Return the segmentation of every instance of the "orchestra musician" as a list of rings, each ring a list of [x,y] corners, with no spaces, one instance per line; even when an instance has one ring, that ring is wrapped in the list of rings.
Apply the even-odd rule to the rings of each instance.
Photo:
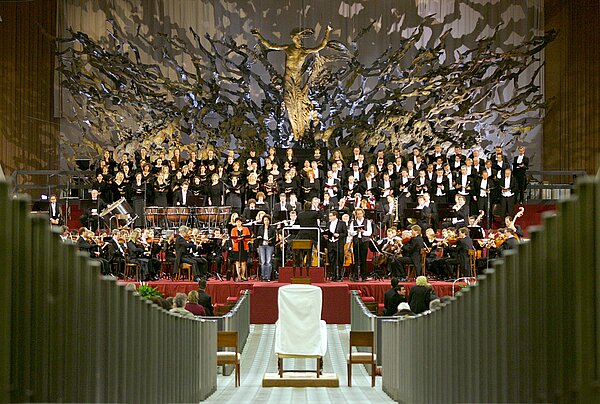
[[[474,250],[473,241],[470,236],[470,231],[467,227],[463,227],[458,230],[458,240],[456,244],[456,255],[459,263],[460,273],[461,277],[470,277],[469,255],[469,251]]]
[[[469,215],[469,207],[464,196],[460,194],[456,194],[455,199],[456,203],[452,208],[456,213],[456,217],[452,218],[451,222],[453,227],[457,228],[466,227]]]
[[[399,258],[401,255],[401,250],[402,244],[401,240],[397,235],[397,228],[392,226],[386,230],[386,237],[377,242],[377,248],[380,254],[375,257],[373,263],[374,267],[385,269],[384,274],[387,274],[388,276],[397,277],[400,272],[400,267]]]
[[[95,231],[100,228],[100,220],[99,214],[106,208],[106,204],[99,196],[99,191],[95,189],[90,190],[91,198],[87,203],[87,208],[79,219],[81,224]]]
[[[421,227],[417,225],[413,225],[411,228],[411,234],[412,236],[408,244],[403,245],[402,250],[402,257],[399,259],[403,269],[403,277],[406,277],[407,272],[406,268],[406,264],[414,264],[416,276],[420,276],[422,274],[421,255],[421,249],[426,248],[423,240]]]
[[[515,220],[511,215],[507,215],[505,218],[504,222],[506,227],[507,228],[512,230],[514,235],[520,238],[524,238],[524,233],[520,225],[516,225],[515,222],[516,218]]]
[[[126,254],[127,262],[132,263],[138,264],[140,267],[140,280],[147,281],[150,275],[149,270],[149,260],[144,256],[145,250],[140,244],[139,240],[140,232],[135,229],[131,234],[127,244]]]
[[[515,231],[511,228],[507,228],[506,227],[505,232],[507,236],[501,246],[503,251],[517,249],[518,247],[519,242],[517,238],[515,236]]]
[[[432,213],[430,205],[426,203],[425,198],[422,194],[417,197],[417,202],[418,204],[416,208],[418,210],[420,210],[420,215],[417,219],[417,224],[423,229],[427,229],[431,227],[432,217]]]
[[[176,238],[175,243],[175,251],[176,255],[175,262],[175,271],[178,271],[180,264],[185,263],[191,265],[194,278],[196,282],[207,275],[208,263],[206,259],[202,257],[194,257],[190,251],[194,251],[197,250],[197,245],[185,239],[187,238],[189,232],[189,228],[185,226],[181,226],[179,229],[179,233]]]
[[[90,255],[90,259],[99,263],[101,267],[101,272],[104,276],[110,274],[110,263],[106,259],[102,257],[102,249],[105,243],[102,239],[100,246],[94,239],[94,233],[83,227],[79,229],[79,237],[76,243],[79,250],[86,252]]]
[[[354,211],[354,218],[350,223],[348,234],[353,237],[353,249],[356,268],[356,276],[359,281],[366,281],[367,261],[367,254],[369,245],[371,241],[371,237],[373,233],[373,225],[371,220],[365,218],[365,213],[363,209],[359,208]]]
[[[227,246],[228,240],[225,233],[222,233],[220,229],[216,228],[213,233],[212,238],[214,242],[211,249],[206,256],[206,258],[209,264],[209,267],[214,264],[217,268],[216,272],[221,274],[221,269],[223,265],[224,258],[223,253],[228,250]]]

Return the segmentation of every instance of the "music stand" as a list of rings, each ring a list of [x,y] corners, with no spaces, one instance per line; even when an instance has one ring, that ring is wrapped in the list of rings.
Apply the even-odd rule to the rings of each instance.
[[[307,239],[296,239],[291,241],[291,248],[295,256],[297,252],[301,253],[308,250],[312,251],[313,244],[313,240]],[[296,263],[294,259],[293,268],[293,278],[296,278]],[[309,269],[310,265],[307,263],[307,276],[309,276]],[[302,278],[302,270],[303,266],[301,262],[300,271],[300,275]]]
[[[244,212],[244,216],[246,220],[250,220],[253,221],[256,219],[257,215],[260,210],[256,209],[248,209]]]
[[[274,211],[273,214],[273,221],[276,222],[284,221],[289,219],[289,211],[285,210],[287,211]]]
[[[469,234],[470,238],[474,240],[477,239],[484,239],[483,229],[481,227],[477,226],[470,226],[466,228],[470,229],[469,230]]]

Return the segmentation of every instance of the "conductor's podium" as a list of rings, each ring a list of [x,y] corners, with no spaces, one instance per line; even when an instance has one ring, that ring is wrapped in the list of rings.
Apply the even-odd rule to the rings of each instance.
[[[276,324],[275,343],[275,352],[278,357],[278,373],[266,373],[263,379],[262,387],[339,387],[339,381],[336,374],[326,374],[322,373],[323,358],[327,350],[327,331],[325,322],[321,320],[322,298],[322,291],[318,286],[294,284],[281,287],[278,291],[278,300],[279,318]],[[316,365],[310,369],[296,369],[284,368],[285,359],[308,359]]]
[[[281,267],[279,271],[279,282],[284,283],[325,283],[325,269],[322,267],[316,267],[302,268],[296,267],[295,269],[292,267]]]

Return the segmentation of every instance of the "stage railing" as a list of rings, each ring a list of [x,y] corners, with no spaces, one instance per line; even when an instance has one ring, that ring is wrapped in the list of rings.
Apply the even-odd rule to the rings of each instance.
[[[250,331],[250,290],[245,290],[241,293],[240,297],[232,309],[226,314],[222,316],[212,317],[205,317],[208,319],[216,319],[217,321],[219,331],[234,331],[238,332],[238,346],[239,352],[242,352],[247,341]],[[225,365],[223,373],[225,375],[230,375],[235,367],[232,365]]]
[[[250,290],[245,290],[241,293],[240,297],[232,309],[226,314],[218,318],[223,320],[219,322],[219,331],[238,331],[238,348],[241,352],[244,348],[250,332]]]
[[[383,322],[383,389],[393,399],[400,402],[578,402],[583,403],[600,402],[600,177],[595,178],[579,178],[575,196],[558,202],[558,212],[544,214],[543,225],[528,229],[531,239],[520,244],[517,250],[509,251],[478,279],[478,285],[469,287],[458,294],[455,300],[428,315]]]
[[[393,319],[396,317],[380,316],[374,315],[366,306],[356,290],[350,291],[351,307],[351,330],[356,331],[374,331],[375,347],[375,351],[377,355],[376,360],[377,365],[381,367],[382,361],[382,334],[381,332],[382,322],[389,319]],[[358,347],[358,351],[369,351],[369,348]],[[371,371],[370,365],[365,365],[365,369],[369,372]]]
[[[0,315],[0,402],[196,402],[206,398],[216,390],[216,320],[181,318],[162,309],[145,299],[126,291],[124,286],[112,279],[100,277],[99,265],[78,251],[73,243],[62,243],[57,232],[52,234],[45,219],[30,217],[27,199],[20,196],[10,198],[7,183],[0,183]]]

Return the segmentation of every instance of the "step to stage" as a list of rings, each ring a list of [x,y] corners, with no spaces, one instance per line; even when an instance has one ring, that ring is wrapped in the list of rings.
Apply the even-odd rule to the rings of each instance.
[[[325,283],[325,271],[323,267],[296,268],[290,267],[281,267],[279,271],[279,283],[300,283],[298,282],[292,282],[292,278],[301,279],[310,279],[310,284],[321,283]]]
[[[316,372],[298,372],[296,373],[284,373],[283,377],[280,377],[278,373],[266,373],[263,378],[262,387],[323,387],[328,387],[335,388],[339,387],[339,380],[336,373],[323,373],[317,379]]]

